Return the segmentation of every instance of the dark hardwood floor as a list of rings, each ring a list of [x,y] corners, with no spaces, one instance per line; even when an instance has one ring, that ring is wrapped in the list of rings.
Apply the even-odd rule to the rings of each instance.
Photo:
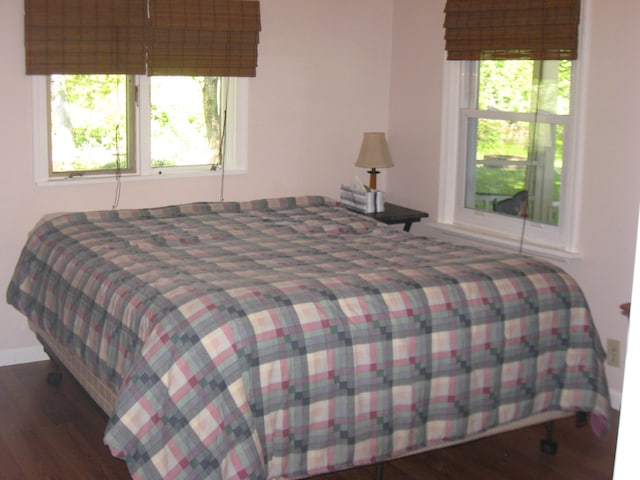
[[[51,368],[49,361],[0,368],[0,479],[110,480],[129,479],[125,463],[112,457],[101,441],[107,418],[66,371],[61,386],[53,387],[46,384],[46,376]],[[389,462],[384,466],[384,479],[434,480],[447,479],[519,479],[563,479],[612,479],[618,415],[614,412],[614,426],[604,440],[598,440],[588,427],[577,429],[573,418],[556,422],[555,437],[559,444],[559,452],[553,457],[540,453],[539,442],[544,435],[544,427],[536,426],[453,447]],[[375,478],[375,467],[363,467],[316,477],[322,480],[362,480]]]

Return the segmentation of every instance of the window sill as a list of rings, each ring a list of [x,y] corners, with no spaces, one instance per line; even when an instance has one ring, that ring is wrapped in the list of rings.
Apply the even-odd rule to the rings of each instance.
[[[126,173],[121,174],[119,178],[123,183],[145,181],[161,181],[174,179],[197,178],[202,177],[221,176],[223,172],[219,169],[215,171],[208,170],[191,170],[179,172],[169,172],[165,169],[163,170],[154,171],[150,174]],[[37,187],[56,187],[86,184],[93,184],[110,183],[114,182],[118,177],[114,174],[103,174],[99,175],[76,175],[69,177],[54,177],[36,180]],[[223,175],[241,175],[247,173],[247,169],[226,169]]]
[[[431,223],[430,227],[437,229],[442,236],[445,236],[452,240],[470,244],[475,246],[506,250],[513,252],[520,252],[520,239],[518,239],[490,231],[457,224]],[[558,263],[568,264],[582,258],[581,254],[577,252],[573,252],[553,246],[527,242],[525,236],[525,241],[522,247],[522,253],[528,255]]]

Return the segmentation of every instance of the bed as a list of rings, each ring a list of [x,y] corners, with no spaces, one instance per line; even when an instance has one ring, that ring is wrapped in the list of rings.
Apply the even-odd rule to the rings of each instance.
[[[43,219],[30,233],[6,293],[8,302],[22,312],[47,351],[67,367],[109,416],[104,441],[114,455],[125,459],[133,479],[251,479],[302,478],[349,467],[374,463],[573,413],[588,411],[593,432],[601,437],[609,428],[610,405],[603,363],[604,354],[584,296],[574,280],[557,266],[525,256],[454,245],[401,231],[347,210],[329,198],[313,196],[269,199],[250,202],[196,203],[159,208],[70,213]]]

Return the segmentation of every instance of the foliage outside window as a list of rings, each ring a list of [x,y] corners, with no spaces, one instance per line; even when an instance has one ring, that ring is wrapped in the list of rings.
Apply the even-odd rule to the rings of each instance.
[[[102,173],[115,170],[119,164],[124,171],[132,171],[127,154],[127,78],[122,75],[98,75],[94,76],[76,75],[52,75],[50,81],[50,117],[51,173],[70,175],[78,173],[98,172]]]
[[[114,173],[139,173],[148,167],[166,172],[192,167],[213,171],[222,164],[223,127],[227,96],[226,82],[220,77],[137,77],[122,75],[53,75],[49,77],[49,175],[67,177]],[[234,155],[226,158],[233,161]]]
[[[567,125],[570,117],[572,61],[491,60],[475,62],[472,68],[477,68],[477,81],[471,87],[469,108],[462,108],[467,130],[465,207],[499,213],[498,202],[511,199],[522,191],[528,196],[527,217],[534,221],[558,226],[562,209],[561,194],[565,151],[564,146]]]
[[[151,106],[151,155],[152,167],[167,167],[197,165],[209,165],[214,169],[222,163],[221,153],[223,113],[222,82],[221,77],[163,77],[159,76],[150,78]]]

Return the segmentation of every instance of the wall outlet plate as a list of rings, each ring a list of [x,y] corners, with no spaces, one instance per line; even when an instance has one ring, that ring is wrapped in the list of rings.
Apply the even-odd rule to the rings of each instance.
[[[620,341],[616,339],[607,339],[607,365],[614,367],[620,367]]]

